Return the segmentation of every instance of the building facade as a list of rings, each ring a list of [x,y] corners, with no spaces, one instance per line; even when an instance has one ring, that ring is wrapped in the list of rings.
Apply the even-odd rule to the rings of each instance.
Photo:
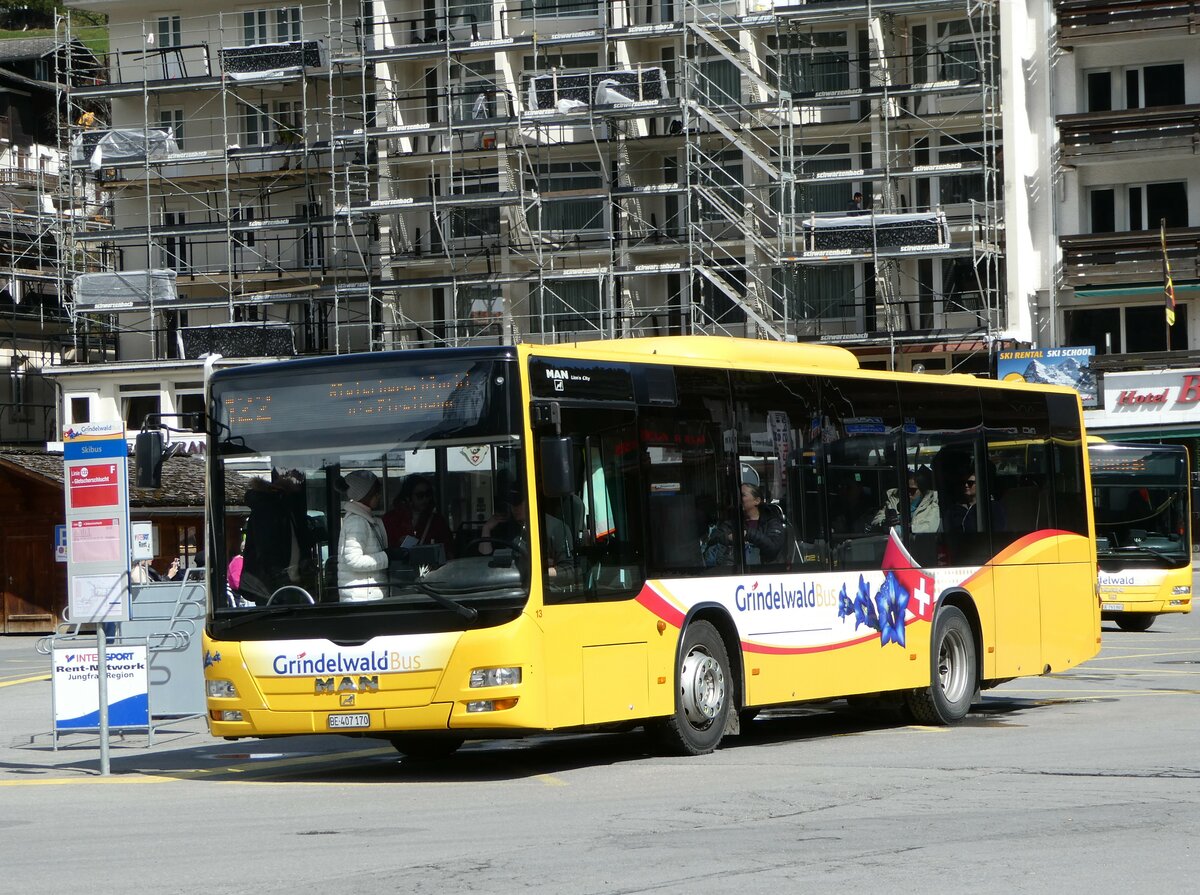
[[[69,91],[73,184],[100,187],[112,198],[112,226],[73,233],[75,256],[100,262],[121,276],[87,282],[70,304],[71,316],[111,335],[122,362],[194,361],[206,354],[261,357],[522,340],[556,341],[677,333],[716,333],[846,344],[869,366],[989,372],[996,347],[1035,340],[1054,273],[1050,174],[1038,161],[1049,136],[1048,47],[1030,38],[1032,22],[1050,22],[1046,3],[916,0],[775,2],[668,0],[646,4],[589,0],[383,0],[268,6],[199,0],[186,9],[144,0],[75,0],[72,6],[109,15],[110,49],[102,77]],[[100,96],[112,103],[106,121],[81,112]]]

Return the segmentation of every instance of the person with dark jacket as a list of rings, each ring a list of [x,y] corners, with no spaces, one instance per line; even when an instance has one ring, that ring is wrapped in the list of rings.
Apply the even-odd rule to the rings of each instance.
[[[744,536],[747,565],[772,564],[780,561],[786,545],[786,530],[783,517],[778,508],[765,501],[760,487],[749,483],[744,483],[740,486],[743,512]]]

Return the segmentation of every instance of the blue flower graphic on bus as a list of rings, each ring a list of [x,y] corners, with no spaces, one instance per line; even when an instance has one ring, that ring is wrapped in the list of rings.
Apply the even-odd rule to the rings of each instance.
[[[856,631],[863,626],[879,632],[881,647],[893,643],[902,648],[906,646],[906,625],[911,620],[928,621],[932,620],[934,583],[934,578],[919,567],[905,549],[893,531],[884,559],[883,567],[884,579],[873,596],[864,575],[860,574],[856,591],[852,599],[844,583],[838,596],[838,618],[846,621],[853,614]]]

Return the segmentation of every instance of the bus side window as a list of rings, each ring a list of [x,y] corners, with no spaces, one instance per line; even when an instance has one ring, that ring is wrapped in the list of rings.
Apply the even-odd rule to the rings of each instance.
[[[903,383],[900,390],[904,419],[907,499],[901,507],[905,540],[915,560],[924,567],[953,565],[961,561],[962,554],[972,554],[971,542],[979,539],[979,530],[965,505],[967,484],[975,472],[975,444],[982,425],[982,417],[977,388],[949,385],[935,381]]]
[[[896,385],[886,382],[829,377],[822,380],[820,438],[825,454],[826,497],[830,524],[829,544],[833,568],[850,570],[880,569],[891,527],[900,521],[887,512],[889,502],[894,508],[900,499],[901,485],[898,469],[901,423]]]
[[[1044,395],[1008,390],[984,389],[982,395],[987,445],[987,490],[980,493],[979,502],[987,506],[986,516],[991,528],[991,554],[995,555],[1011,543],[1028,534],[1053,527],[1049,451],[1050,424]]]
[[[816,465],[819,430],[812,423],[819,413],[817,380],[810,376],[749,372],[732,375],[738,430],[737,436],[741,484],[753,484],[761,500],[758,521],[744,549],[745,564],[776,571],[797,570],[802,566],[813,571],[826,567],[826,538],[821,501],[815,499],[820,487]],[[750,531],[745,519],[742,527]]]
[[[1053,473],[1055,518],[1053,527],[1089,536],[1087,516],[1087,499],[1081,450],[1082,432],[1079,408],[1076,397],[1049,393],[1047,398],[1054,469]]]

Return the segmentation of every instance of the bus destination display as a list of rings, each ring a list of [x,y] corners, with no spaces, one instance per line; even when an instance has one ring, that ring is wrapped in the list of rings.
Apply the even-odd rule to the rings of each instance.
[[[263,390],[227,392],[220,398],[230,430],[240,433],[286,429],[293,431],[334,426],[357,427],[384,423],[393,420],[406,425],[440,423],[470,424],[479,420],[482,410],[484,376],[473,377],[471,371],[457,370],[441,372],[427,372],[405,376],[374,376],[320,383],[282,383]]]

